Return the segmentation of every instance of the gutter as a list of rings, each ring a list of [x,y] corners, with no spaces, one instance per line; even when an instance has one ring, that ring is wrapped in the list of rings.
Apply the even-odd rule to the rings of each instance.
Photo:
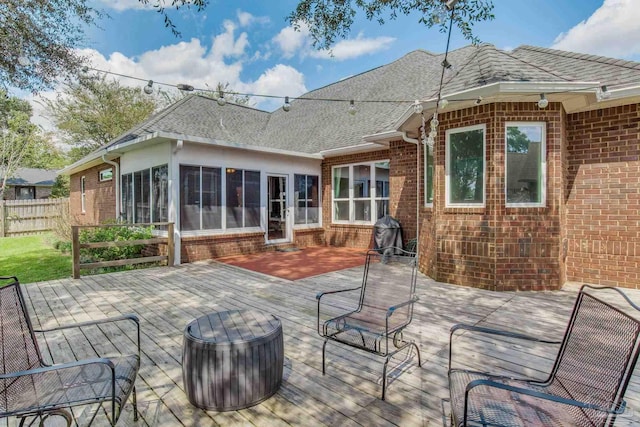
[[[402,139],[406,142],[411,143],[416,145],[416,212],[416,258],[419,263],[419,247],[420,239],[419,241],[420,231],[420,197],[419,193],[420,183],[420,150],[421,142],[417,139],[408,137],[406,131],[402,131]]]
[[[115,199],[116,221],[120,218],[121,213],[120,206],[120,181],[119,164],[110,160],[106,160],[106,154],[103,154],[102,157],[103,162],[112,165],[114,168],[114,174],[113,174],[115,181]]]

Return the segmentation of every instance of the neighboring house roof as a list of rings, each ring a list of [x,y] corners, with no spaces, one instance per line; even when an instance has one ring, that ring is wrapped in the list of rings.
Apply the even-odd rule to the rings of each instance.
[[[53,186],[58,172],[49,170],[33,168],[18,168],[11,178],[7,179],[7,185],[14,186]]]
[[[512,51],[500,50],[489,44],[464,47],[447,53],[447,61],[454,65],[453,72],[442,73],[442,65],[445,55],[418,50],[409,53],[395,61],[309,92],[292,100],[289,113],[279,109],[269,112],[229,103],[221,108],[214,99],[195,95],[188,96],[148,119],[86,158],[95,160],[101,150],[129,141],[162,133],[209,140],[221,141],[241,146],[261,147],[303,154],[317,154],[324,151],[356,146],[363,143],[363,136],[398,131],[398,120],[407,115],[413,100],[433,99],[438,93],[442,76],[444,96],[497,83],[514,83],[531,82],[551,85],[564,83],[595,82],[612,88],[640,86],[640,63],[523,45]],[[349,100],[354,100],[357,114],[348,115]]]

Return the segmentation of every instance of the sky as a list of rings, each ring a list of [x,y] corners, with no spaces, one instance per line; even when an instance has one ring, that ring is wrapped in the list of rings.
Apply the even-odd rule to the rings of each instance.
[[[181,35],[178,39],[166,28],[160,14],[136,0],[91,0],[111,16],[99,23],[99,28],[88,28],[86,43],[81,52],[92,58],[92,67],[117,73],[174,85],[184,83],[199,88],[214,88],[218,82],[227,83],[235,92],[295,97],[309,91],[391,62],[414,50],[420,49],[444,54],[447,40],[445,34],[419,23],[419,15],[401,16],[382,25],[358,15],[347,39],[338,39],[333,48],[333,56],[313,48],[307,32],[295,32],[285,19],[297,4],[297,0],[212,0],[204,11],[196,12],[194,8],[169,12]],[[483,42],[508,50],[524,44],[640,61],[640,0],[493,0],[495,20],[474,25],[474,34]],[[251,105],[269,111],[280,107],[282,99],[251,97]],[[455,27],[451,39],[451,50],[470,44]],[[52,127],[43,116],[42,106],[34,105],[35,122],[46,128]],[[145,82],[119,77],[122,84],[143,87]],[[55,96],[55,91],[39,94],[50,99]]]

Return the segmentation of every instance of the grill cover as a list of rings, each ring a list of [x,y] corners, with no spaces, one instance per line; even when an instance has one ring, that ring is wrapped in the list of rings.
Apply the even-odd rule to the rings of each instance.
[[[394,247],[401,249],[403,249],[402,229],[399,221],[389,215],[385,215],[375,223],[373,231],[374,249]],[[387,249],[384,254],[386,255],[391,254],[395,254],[391,249]]]

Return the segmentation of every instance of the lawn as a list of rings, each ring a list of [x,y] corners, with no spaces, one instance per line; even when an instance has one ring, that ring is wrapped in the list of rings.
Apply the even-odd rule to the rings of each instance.
[[[21,283],[27,283],[51,280],[70,277],[72,273],[72,262],[70,254],[65,254],[56,249],[52,245],[54,238],[51,234],[38,235],[21,237],[0,238],[0,276],[17,276]]]

